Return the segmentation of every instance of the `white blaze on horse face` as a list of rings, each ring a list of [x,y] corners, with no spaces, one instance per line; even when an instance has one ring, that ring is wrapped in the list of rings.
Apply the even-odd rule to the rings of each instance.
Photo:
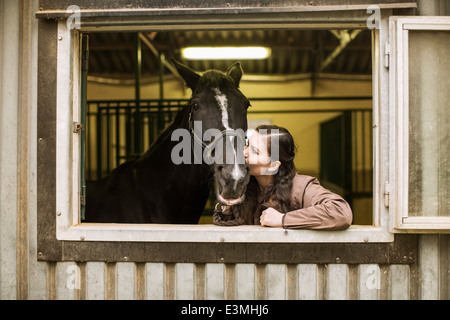
[[[239,167],[238,162],[238,157],[235,148],[232,148],[234,155],[234,163],[233,169],[232,176],[235,181],[234,189],[235,188],[237,188],[237,182],[245,176],[245,175]],[[233,146],[234,144],[234,138],[236,137],[231,137],[230,135],[230,142]]]
[[[230,129],[229,125],[228,112],[228,101],[226,95],[223,94],[219,89],[220,88],[213,88],[216,94],[215,98],[218,103],[222,113],[222,122],[223,126],[227,129]]]
[[[221,110],[222,114],[222,124],[227,130],[231,129],[229,124],[228,109],[228,100],[225,94],[222,93],[219,88],[212,88],[216,94],[215,98]],[[238,159],[235,147],[232,148],[234,154],[234,158],[232,176],[235,181],[234,189],[238,181],[245,176],[245,175],[239,167],[238,163]],[[229,139],[232,146],[234,146],[234,137],[230,135]]]

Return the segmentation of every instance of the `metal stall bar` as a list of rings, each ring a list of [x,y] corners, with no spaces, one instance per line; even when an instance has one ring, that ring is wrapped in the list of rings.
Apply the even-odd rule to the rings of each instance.
[[[126,151],[126,156],[129,156],[132,152],[131,153],[132,147],[132,141],[131,139],[133,130],[131,118],[131,114],[132,109],[131,105],[134,101],[127,101],[126,116],[126,145],[125,143]]]
[[[101,128],[102,128],[101,124],[102,116],[101,112],[100,103],[97,107],[96,129],[96,144],[97,170],[97,174],[96,178],[97,180],[101,178],[100,171],[101,173],[102,163],[102,146],[101,139],[102,135]]]
[[[141,65],[142,61],[141,42],[139,35],[139,33],[136,33],[136,37],[135,42],[136,40],[135,59],[135,98],[136,108],[134,120],[135,120],[134,129],[135,134],[134,135],[134,151],[137,155],[142,152],[141,137],[141,124],[140,103],[140,99]]]
[[[355,135],[352,133],[353,129],[358,123],[352,120],[360,113],[364,112],[364,110],[354,111],[350,111],[348,110],[344,112],[343,144],[344,148],[343,152],[345,161],[343,162],[344,178],[344,183],[345,197],[350,205],[353,206],[353,176],[355,176],[354,169],[356,162],[353,161],[352,156],[352,152],[357,155],[358,151],[358,145],[352,140],[357,140],[357,134]]]
[[[120,162],[120,135],[121,131],[120,120],[120,106],[118,105],[114,108],[115,112],[115,142],[116,146],[115,159],[116,163],[115,164],[116,167]]]
[[[111,118],[110,113],[111,107],[107,106],[109,107],[105,108],[106,120],[105,118],[106,126],[106,130],[107,134],[106,135],[106,152],[107,156],[106,166],[107,172],[110,172],[111,170],[110,162],[111,156],[111,148],[107,147],[111,145],[111,133],[110,122]]]
[[[164,53],[160,52],[159,55],[159,99],[160,99],[158,111],[158,131],[160,131],[165,127],[163,111],[164,91],[164,67],[165,57]]]

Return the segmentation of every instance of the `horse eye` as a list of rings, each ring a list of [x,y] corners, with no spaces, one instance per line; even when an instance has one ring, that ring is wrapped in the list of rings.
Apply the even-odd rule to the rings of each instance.
[[[194,108],[192,109],[197,110],[199,108],[199,104],[195,102],[194,102],[192,103],[191,104],[191,108]]]

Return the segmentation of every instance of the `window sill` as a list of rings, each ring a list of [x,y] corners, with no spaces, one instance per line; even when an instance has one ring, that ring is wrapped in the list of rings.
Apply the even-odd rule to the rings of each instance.
[[[367,243],[394,242],[394,235],[380,227],[355,225],[344,231],[330,231],[272,228],[257,226],[222,227],[209,224],[201,225],[168,225],[146,224],[116,224],[82,223],[73,226],[57,228],[57,239],[71,241],[107,241],[130,242],[176,242],[231,243]]]

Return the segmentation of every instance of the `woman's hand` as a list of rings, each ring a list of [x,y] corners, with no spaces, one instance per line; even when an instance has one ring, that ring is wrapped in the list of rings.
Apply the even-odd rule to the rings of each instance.
[[[261,226],[276,227],[282,227],[282,222],[283,214],[273,208],[268,208],[262,212],[260,219]]]

